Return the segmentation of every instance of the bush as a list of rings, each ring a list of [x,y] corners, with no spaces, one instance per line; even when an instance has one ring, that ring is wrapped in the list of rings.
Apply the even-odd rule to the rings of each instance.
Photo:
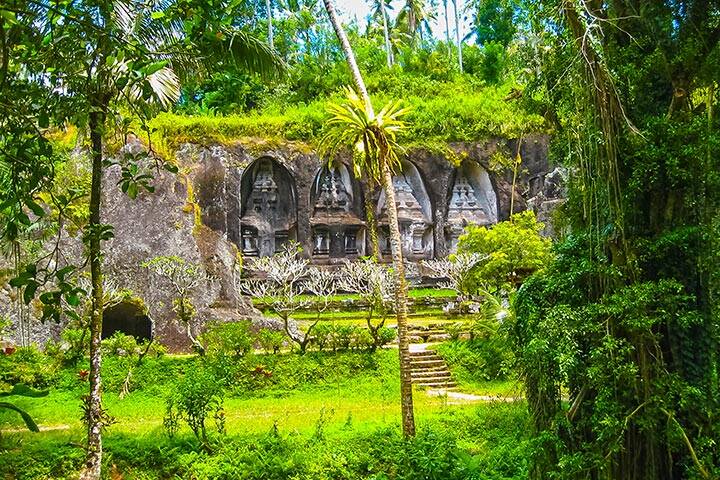
[[[480,287],[491,287],[497,289],[518,287],[530,274],[542,269],[552,260],[551,240],[540,235],[544,225],[537,221],[532,210],[514,214],[510,220],[499,223],[489,228],[483,226],[469,225],[459,241],[458,252],[465,253],[476,253],[488,256],[488,260],[481,263],[474,270],[473,276],[474,290]]]
[[[498,334],[494,334],[484,338],[476,338],[468,341],[458,340],[447,342],[439,346],[438,352],[446,361],[459,381],[474,382],[505,379],[511,376],[513,372],[512,368],[514,359],[512,352],[505,338]]]
[[[201,365],[194,365],[175,386],[174,391],[167,399],[167,406],[166,415],[163,424],[169,435],[173,436],[178,430],[180,421],[184,421],[191,429],[196,438],[206,446],[208,445],[208,439],[206,421],[211,414],[214,418],[218,432],[224,434],[224,413],[222,408],[224,393],[219,383],[211,371]]]
[[[283,331],[274,330],[266,328],[262,328],[257,334],[256,339],[259,345],[264,351],[267,354],[277,354],[285,344],[287,337]]]
[[[54,359],[41,352],[35,345],[28,347],[18,347],[15,352],[8,354],[0,354],[0,390],[9,389],[10,385],[23,384],[36,388],[45,388],[51,386],[55,380],[59,365]]]
[[[209,326],[205,333],[202,334],[199,339],[205,348],[205,353],[209,356],[230,356],[236,359],[244,356],[253,350],[254,339],[251,333],[249,321],[238,321],[240,322],[219,323],[215,323]]]

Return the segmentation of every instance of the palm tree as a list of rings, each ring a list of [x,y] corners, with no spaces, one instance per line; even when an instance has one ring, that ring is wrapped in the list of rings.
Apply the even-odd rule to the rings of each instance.
[[[418,33],[422,42],[424,32],[430,33],[430,28],[429,21],[435,18],[434,12],[427,5],[425,0],[406,0],[406,3],[398,16],[397,21],[400,24],[405,24],[407,28],[407,32],[410,36],[414,45],[416,36]]]
[[[268,43],[270,48],[274,50],[273,24],[272,11],[272,7],[271,0],[266,0],[266,10],[268,25]]]
[[[381,183],[386,196],[390,235],[391,250],[395,279],[395,304],[397,319],[400,364],[402,421],[404,436],[410,437],[415,435],[415,429],[409,349],[407,307],[408,286],[405,277],[400,234],[393,183],[393,169],[399,168],[398,147],[395,135],[405,126],[399,118],[406,112],[395,103],[390,103],[376,115],[348,39],[338,18],[331,0],[322,0],[345,56],[359,95],[354,92],[348,92],[348,97],[343,105],[331,106],[333,129],[325,141],[336,145],[341,142],[355,142],[349,144],[354,148],[359,148],[363,153],[354,157],[364,162],[359,165],[368,175]]]
[[[451,56],[452,54],[451,41],[450,36],[448,12],[448,0],[443,0],[444,17],[445,27],[445,34],[448,51],[448,55]]]

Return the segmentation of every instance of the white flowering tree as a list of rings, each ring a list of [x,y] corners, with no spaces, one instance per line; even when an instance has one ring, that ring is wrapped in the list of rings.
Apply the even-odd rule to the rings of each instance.
[[[373,350],[394,339],[394,333],[384,327],[388,315],[392,313],[392,307],[394,303],[394,278],[391,270],[385,266],[379,264],[370,259],[366,259],[355,262],[345,262],[339,276],[339,284],[341,289],[345,291],[358,294],[361,300],[367,305],[365,318],[368,329],[373,339]],[[388,333],[393,333],[392,337]]]
[[[192,301],[192,294],[202,285],[212,280],[206,273],[201,266],[185,260],[176,256],[160,256],[143,263],[142,266],[170,283],[176,293],[173,302],[173,309],[177,316],[186,327],[186,332],[193,346],[202,355],[205,349],[200,341],[195,336],[192,331],[192,321],[196,314],[196,309]]]
[[[298,347],[301,354],[305,353],[312,338],[312,332],[321,319],[323,313],[328,307],[336,291],[336,280],[333,273],[309,266],[309,260],[300,257],[301,248],[295,243],[289,243],[273,256],[259,258],[246,267],[257,278],[241,280],[238,284],[239,291],[254,298],[262,298],[273,312],[280,317],[287,335]],[[312,324],[303,333],[291,323],[292,317],[297,311],[309,307],[315,309],[317,314]],[[312,296],[303,295],[305,292]]]
[[[445,259],[427,260],[422,262],[422,265],[430,271],[430,276],[444,280],[440,285],[441,287],[453,290],[457,293],[461,300],[469,300],[475,287],[475,282],[473,278],[473,269],[487,259],[488,256],[475,253],[459,253]]]

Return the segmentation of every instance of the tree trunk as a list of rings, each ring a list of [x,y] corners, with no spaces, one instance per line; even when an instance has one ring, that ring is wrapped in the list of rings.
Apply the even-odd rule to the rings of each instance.
[[[92,294],[90,322],[90,368],[89,373],[90,393],[87,399],[87,419],[88,424],[87,451],[87,457],[84,469],[80,476],[81,480],[99,480],[101,475],[102,449],[102,439],[101,432],[102,428],[101,381],[101,351],[100,347],[102,327],[103,305],[103,291],[101,267],[101,243],[100,232],[101,218],[100,214],[102,187],[102,130],[106,116],[102,110],[90,112],[89,120],[92,154],[92,173],[88,228],[90,233],[88,249],[90,262]]]
[[[460,30],[460,25],[458,9],[457,4],[459,0],[453,0],[455,23],[456,37],[458,52],[458,57],[459,67],[460,73],[463,73],[462,44]]]
[[[445,33],[448,52],[449,57],[453,56],[451,48],[452,47],[449,28],[448,13],[448,7],[447,0],[443,0],[444,15],[445,25]]]
[[[401,403],[403,430],[406,437],[415,436],[415,429],[411,369],[408,332],[408,313],[407,306],[408,288],[405,276],[402,252],[402,244],[397,215],[392,175],[388,166],[383,163],[384,187],[389,225],[391,249],[395,279],[395,293],[401,380]]]
[[[271,0],[266,0],[266,6],[268,25],[268,41],[270,48],[274,50],[273,24],[272,23],[272,9]]]
[[[380,5],[383,23],[384,38],[385,44],[386,53],[387,61],[387,66],[390,67],[392,66],[394,62],[392,49],[390,41],[389,30],[386,9],[385,0],[380,0]]]
[[[396,305],[400,362],[401,390],[401,404],[404,436],[410,437],[415,435],[415,428],[410,368],[409,343],[407,333],[407,284],[405,279],[400,236],[392,177],[389,167],[384,160],[384,152],[381,153],[383,181],[388,215],[390,226],[390,236],[396,288]],[[331,0],[322,0],[326,9],[332,25],[339,40],[352,74],[354,82],[364,101],[367,113],[374,117],[372,104],[347,37],[338,19]]]
[[[382,258],[379,245],[377,226],[377,220],[375,215],[374,194],[375,186],[373,178],[367,178],[367,186],[368,190],[365,199],[365,206],[368,232],[370,240],[372,255],[375,261],[378,262],[382,261]]]

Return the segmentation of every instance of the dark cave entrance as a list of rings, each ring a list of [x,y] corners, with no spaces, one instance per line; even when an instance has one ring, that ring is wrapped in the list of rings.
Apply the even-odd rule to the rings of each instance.
[[[124,302],[108,308],[104,311],[103,316],[102,339],[108,338],[118,331],[134,337],[139,341],[152,339],[152,322],[148,316],[141,307],[134,303],[128,302]]]

